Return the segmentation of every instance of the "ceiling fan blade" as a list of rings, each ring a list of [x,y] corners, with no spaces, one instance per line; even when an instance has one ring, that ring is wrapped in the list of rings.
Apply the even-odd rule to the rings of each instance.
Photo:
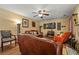
[[[43,10],[43,12],[51,12],[48,10]]]
[[[48,14],[42,14],[48,16],[50,15]]]
[[[32,16],[35,17],[39,15],[34,15],[36,16]]]

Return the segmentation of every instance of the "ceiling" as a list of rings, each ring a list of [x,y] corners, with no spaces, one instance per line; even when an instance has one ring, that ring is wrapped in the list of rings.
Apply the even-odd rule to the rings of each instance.
[[[49,11],[50,16],[49,14],[49,16],[44,16],[44,19],[50,19],[61,18],[66,17],[71,15],[74,7],[76,7],[76,4],[1,4],[0,7],[1,8],[8,10],[12,12],[14,12],[21,15],[31,18],[39,20],[42,18],[38,17],[32,17],[36,14],[31,13],[37,11],[41,9]]]

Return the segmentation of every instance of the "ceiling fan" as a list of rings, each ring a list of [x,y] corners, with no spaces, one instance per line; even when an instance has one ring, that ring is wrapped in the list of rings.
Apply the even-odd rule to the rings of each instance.
[[[48,11],[44,10],[40,10],[36,12],[31,12],[35,14],[33,17],[40,16],[38,17],[43,18],[45,16],[49,16],[49,15]]]

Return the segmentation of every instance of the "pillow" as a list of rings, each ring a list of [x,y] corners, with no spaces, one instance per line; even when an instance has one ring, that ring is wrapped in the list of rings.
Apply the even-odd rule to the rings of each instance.
[[[64,39],[61,35],[56,35],[58,36],[54,36],[54,41],[57,42],[63,42],[63,38]]]
[[[54,41],[57,42],[63,42],[67,40],[70,35],[70,32],[63,32],[65,33],[61,35],[61,34],[56,35],[58,36],[54,36]]]

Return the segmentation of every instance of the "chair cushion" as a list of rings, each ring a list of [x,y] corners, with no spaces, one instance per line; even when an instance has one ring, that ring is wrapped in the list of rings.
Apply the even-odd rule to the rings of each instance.
[[[15,39],[9,38],[5,38],[4,37],[3,42],[7,42],[12,41]]]

